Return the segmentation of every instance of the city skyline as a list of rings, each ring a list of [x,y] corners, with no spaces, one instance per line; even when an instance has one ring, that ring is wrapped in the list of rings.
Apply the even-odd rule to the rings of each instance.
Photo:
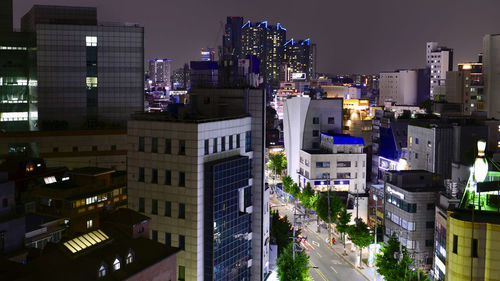
[[[437,41],[454,49],[454,63],[473,61],[482,50],[482,35],[499,32],[499,21],[494,13],[500,8],[500,2],[487,0],[476,1],[472,7],[468,1],[454,1],[453,6],[446,2],[438,3],[428,0],[404,4],[391,0],[381,4],[362,1],[355,3],[330,3],[315,1],[310,6],[317,5],[318,9],[311,9],[311,14],[303,14],[303,2],[294,0],[272,4],[262,1],[244,2],[236,5],[227,1],[209,6],[200,1],[177,3],[171,10],[168,4],[155,1],[146,6],[139,2],[128,0],[120,2],[122,9],[116,9],[116,1],[76,0],[70,2],[59,0],[28,0],[14,3],[14,26],[19,27],[21,17],[35,4],[48,5],[97,6],[99,20],[126,22],[136,22],[145,27],[145,59],[160,57],[168,57],[173,59],[172,63],[174,69],[192,60],[199,60],[199,48],[220,46],[222,38],[223,25],[227,16],[243,16],[245,21],[267,21],[271,24],[281,23],[287,30],[287,38],[301,39],[308,38],[318,46],[318,72],[339,74],[358,73],[375,73],[403,68],[425,67],[425,44],[429,41]],[[336,12],[341,10],[353,12]]]

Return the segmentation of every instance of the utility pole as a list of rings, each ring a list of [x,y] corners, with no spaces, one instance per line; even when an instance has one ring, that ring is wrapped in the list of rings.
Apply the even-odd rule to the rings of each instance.
[[[331,229],[331,216],[330,199],[330,187],[328,187],[328,224],[329,238],[329,242],[330,246],[332,244]]]
[[[296,204],[294,204],[294,209],[293,226],[293,232],[292,236],[293,242],[292,247],[293,245],[293,261],[295,262],[296,243],[295,231],[296,225]]]
[[[378,199],[377,195],[373,195],[373,199],[375,200],[375,240],[374,238],[375,242],[375,246],[377,243],[377,230],[378,214],[377,216],[378,210]]]

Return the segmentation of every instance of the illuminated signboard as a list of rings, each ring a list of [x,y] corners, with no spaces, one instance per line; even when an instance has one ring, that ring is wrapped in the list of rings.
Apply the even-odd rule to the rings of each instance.
[[[387,186],[387,191],[393,195],[397,196],[401,199],[404,199],[405,198],[404,194],[398,191],[393,189],[389,186]]]
[[[292,73],[291,78],[292,76],[292,80],[305,80],[306,78],[306,73]]]
[[[175,91],[170,91],[170,95],[183,95],[187,94],[187,91],[185,90],[177,90]]]
[[[386,170],[397,170],[397,168],[398,162],[396,161],[391,160],[383,157],[379,157],[379,169]]]

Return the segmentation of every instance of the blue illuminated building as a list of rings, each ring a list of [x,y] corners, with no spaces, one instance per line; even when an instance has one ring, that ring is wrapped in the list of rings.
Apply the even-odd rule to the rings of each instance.
[[[311,48],[310,39],[299,40],[289,39],[284,45],[284,61],[293,73],[305,73],[306,79],[308,80],[312,78],[313,70],[313,53]]]

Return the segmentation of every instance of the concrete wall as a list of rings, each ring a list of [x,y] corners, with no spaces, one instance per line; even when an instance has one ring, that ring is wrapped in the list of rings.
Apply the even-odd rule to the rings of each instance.
[[[493,35],[489,35],[485,35],[483,39],[483,68],[484,82],[486,94],[486,100],[488,112],[488,117],[491,118],[500,119],[500,100],[499,96],[500,90],[500,34]]]

